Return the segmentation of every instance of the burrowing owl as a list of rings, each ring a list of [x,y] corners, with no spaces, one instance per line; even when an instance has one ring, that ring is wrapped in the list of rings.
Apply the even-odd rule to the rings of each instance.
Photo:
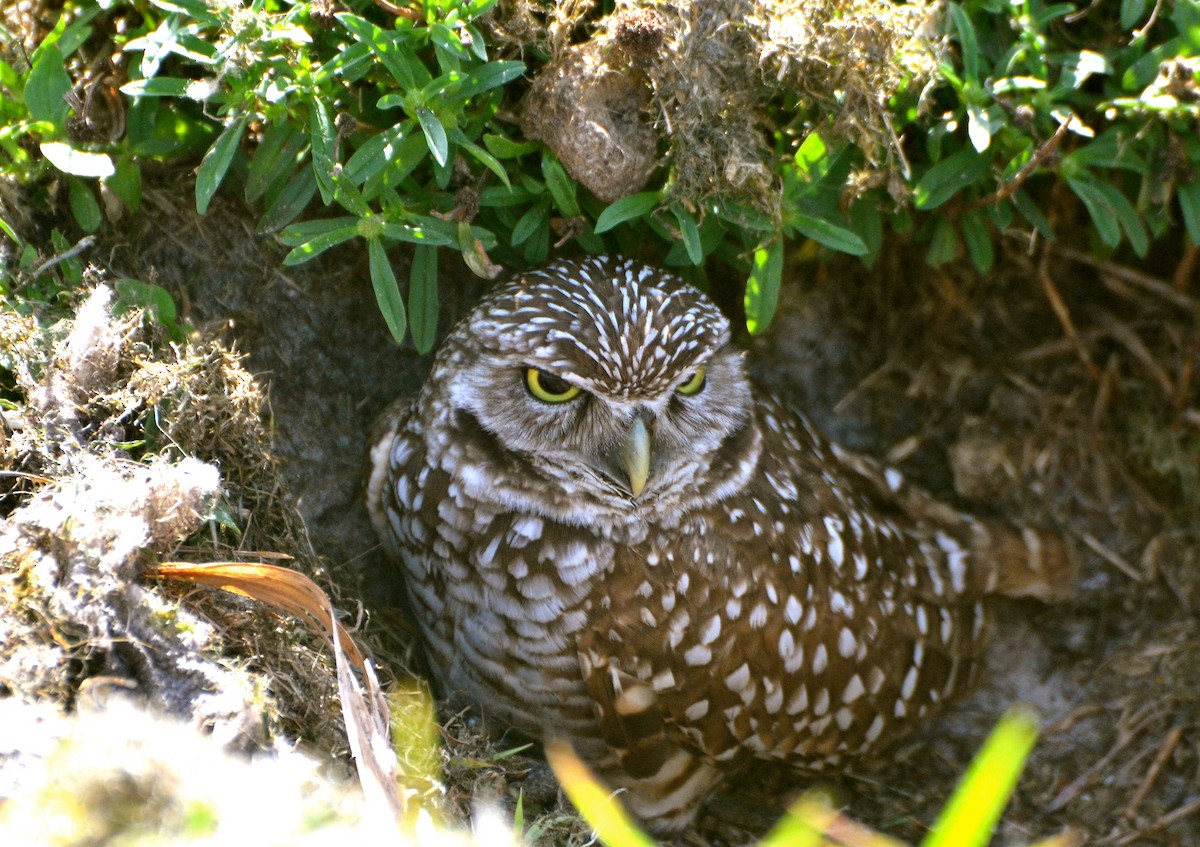
[[[556,264],[518,277],[492,291],[446,339],[418,399],[383,418],[373,448],[368,507],[387,549],[406,570],[408,590],[443,694],[480,705],[489,718],[537,737],[566,736],[655,831],[668,833],[688,826],[703,799],[723,778],[757,758],[781,760],[815,771],[842,767],[877,752],[971,680],[981,658],[989,594],[1059,599],[1068,591],[1073,567],[1065,545],[1053,535],[963,515],[907,484],[899,473],[845,451],[816,434],[806,420],[751,384],[722,314],[703,294],[664,272],[627,261],[602,258]]]

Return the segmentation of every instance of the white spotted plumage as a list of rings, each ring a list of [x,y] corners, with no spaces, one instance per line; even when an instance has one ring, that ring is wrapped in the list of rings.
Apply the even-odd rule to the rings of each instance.
[[[373,451],[367,504],[387,549],[406,571],[410,602],[442,694],[480,707],[495,722],[537,737],[566,735],[651,827],[665,833],[686,827],[712,788],[755,757],[782,760],[810,770],[839,768],[877,752],[974,676],[986,632],[986,593],[1061,598],[1071,581],[1071,559],[1057,537],[964,516],[915,489],[900,474],[824,441],[802,417],[750,384],[721,312],[702,294],[666,273],[628,261],[595,257],[523,274],[490,293],[446,339],[419,398],[382,418]],[[581,391],[559,405],[539,400],[523,387],[529,368],[543,370]],[[646,452],[644,488],[629,471],[634,441]],[[677,390],[704,368],[702,388],[686,397]]]

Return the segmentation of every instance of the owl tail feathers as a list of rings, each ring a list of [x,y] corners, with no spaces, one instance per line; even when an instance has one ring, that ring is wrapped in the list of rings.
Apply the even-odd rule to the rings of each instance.
[[[974,541],[976,559],[980,564],[976,571],[981,583],[979,587],[985,593],[1017,598],[1029,597],[1048,603],[1062,602],[1070,596],[1079,570],[1079,552],[1067,537],[1049,531],[1028,527],[1019,527],[999,521],[977,523]]]

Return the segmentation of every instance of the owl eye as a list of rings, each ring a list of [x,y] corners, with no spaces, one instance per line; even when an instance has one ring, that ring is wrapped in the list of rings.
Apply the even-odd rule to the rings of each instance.
[[[547,403],[562,403],[570,400],[580,394],[581,389],[571,384],[559,377],[539,369],[530,367],[526,370],[525,380],[528,391],[534,398]]]
[[[704,366],[700,366],[684,383],[679,386],[677,390],[679,394],[686,396],[694,395],[700,392],[704,387],[706,383],[706,370]]]

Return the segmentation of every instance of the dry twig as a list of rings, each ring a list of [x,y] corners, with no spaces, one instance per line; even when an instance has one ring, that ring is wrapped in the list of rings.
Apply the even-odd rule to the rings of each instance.
[[[1059,322],[1081,361],[1087,369],[1092,380],[1096,382],[1099,378],[1099,372],[1092,360],[1087,348],[1081,343],[1079,335],[1068,309],[1052,279],[1049,269],[1050,252],[1044,249],[1038,265],[1038,276],[1046,295]]]
[[[1156,781],[1166,762],[1177,746],[1182,736],[1183,728],[1177,725],[1168,734],[1164,740],[1154,760],[1130,802],[1122,814],[1122,818],[1128,821],[1132,821],[1146,796]]]

